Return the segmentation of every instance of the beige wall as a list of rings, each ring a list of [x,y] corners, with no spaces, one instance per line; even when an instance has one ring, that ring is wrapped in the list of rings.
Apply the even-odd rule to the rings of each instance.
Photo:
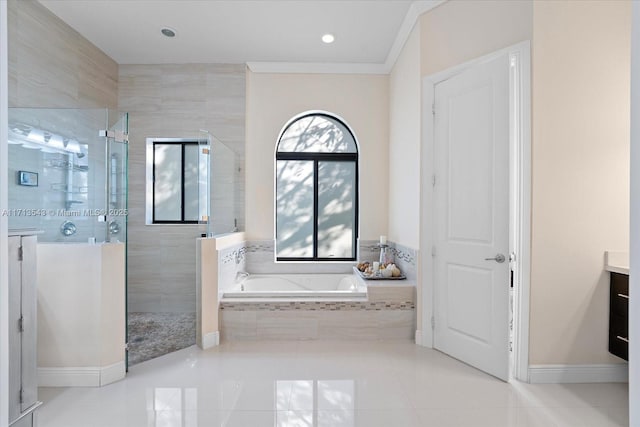
[[[336,114],[346,121],[355,133],[360,145],[360,239],[376,239],[387,231],[388,171],[388,128],[389,114],[388,77],[383,75],[264,74],[248,72],[247,80],[246,201],[247,224],[246,231],[247,239],[274,239],[274,156],[277,139],[282,128],[294,115],[310,110],[323,110]]]
[[[533,2],[533,110],[532,163],[533,167],[530,362],[536,364],[571,363],[608,363],[621,361],[607,352],[608,304],[608,276],[603,270],[603,254],[605,250],[629,250],[629,107],[631,2],[625,1],[555,2]]]
[[[421,42],[421,25],[418,19],[389,76],[389,177],[388,236],[391,241],[416,249],[420,249],[420,189],[422,109]],[[422,291],[419,279],[417,283],[416,314],[416,327],[421,330],[422,314]]]
[[[8,0],[9,62],[9,106],[15,107],[111,108],[117,108],[118,64],[43,6],[34,0]]]
[[[594,364],[620,361],[607,353],[608,276],[603,272],[603,254],[605,250],[628,250],[629,78],[630,1],[577,2],[569,1],[538,2],[502,1],[480,2],[452,0],[421,16],[421,75],[430,75],[523,40],[532,40],[532,255],[530,333],[530,364]]]
[[[197,138],[199,129],[206,129],[241,154],[244,149],[245,69],[244,65],[203,64],[165,65],[121,65],[119,77],[119,110],[130,112],[129,145],[129,205],[128,228],[128,277],[129,311],[166,312],[196,312],[196,239],[204,229],[197,225],[145,225],[145,175],[146,155],[145,146],[147,137]],[[242,156],[237,157],[238,167],[242,169]]]
[[[423,76],[429,75],[503,48],[531,38],[532,20],[532,1],[490,0],[483,1],[471,0],[450,0],[421,16],[421,67]]]
[[[412,31],[389,77],[389,176],[390,189],[389,194],[389,219],[388,236],[390,240],[415,249],[420,247],[418,230],[420,226],[420,179],[421,105],[422,101],[420,59],[420,23],[418,22]]]

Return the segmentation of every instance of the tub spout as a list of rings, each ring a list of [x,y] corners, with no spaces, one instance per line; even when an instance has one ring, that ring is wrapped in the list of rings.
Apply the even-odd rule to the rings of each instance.
[[[249,277],[249,273],[241,271],[238,271],[235,278],[235,282],[237,283]]]

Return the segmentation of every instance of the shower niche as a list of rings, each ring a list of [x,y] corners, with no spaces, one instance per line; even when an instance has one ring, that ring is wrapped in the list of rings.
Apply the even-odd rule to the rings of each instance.
[[[42,231],[37,240],[41,242],[122,242],[126,241],[128,114],[102,109],[58,109],[12,108],[9,113],[9,208],[6,214],[9,218],[9,229],[36,229]]]

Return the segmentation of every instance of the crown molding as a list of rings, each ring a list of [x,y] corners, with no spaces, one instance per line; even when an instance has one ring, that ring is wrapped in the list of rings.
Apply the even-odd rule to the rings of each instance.
[[[250,70],[255,73],[288,73],[311,74],[388,74],[385,64],[369,63],[314,63],[280,62],[248,62],[247,65]]]
[[[285,62],[248,62],[247,65],[250,70],[255,73],[283,73],[318,74],[389,74],[396,62],[413,28],[421,15],[447,1],[448,0],[420,0],[412,3],[400,27],[395,39],[384,63],[307,63]]]
[[[387,56],[384,66],[388,73],[390,73],[398,58],[416,23],[421,15],[447,1],[448,0],[424,0],[420,1],[414,1],[411,5],[401,25],[394,42]]]

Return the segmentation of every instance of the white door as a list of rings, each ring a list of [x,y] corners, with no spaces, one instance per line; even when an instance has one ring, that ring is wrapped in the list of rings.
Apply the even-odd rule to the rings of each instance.
[[[435,86],[434,125],[434,169],[435,173],[434,196],[434,347],[439,350],[505,381],[509,378],[509,129],[509,72],[508,55],[504,54],[493,61],[477,65]]]

